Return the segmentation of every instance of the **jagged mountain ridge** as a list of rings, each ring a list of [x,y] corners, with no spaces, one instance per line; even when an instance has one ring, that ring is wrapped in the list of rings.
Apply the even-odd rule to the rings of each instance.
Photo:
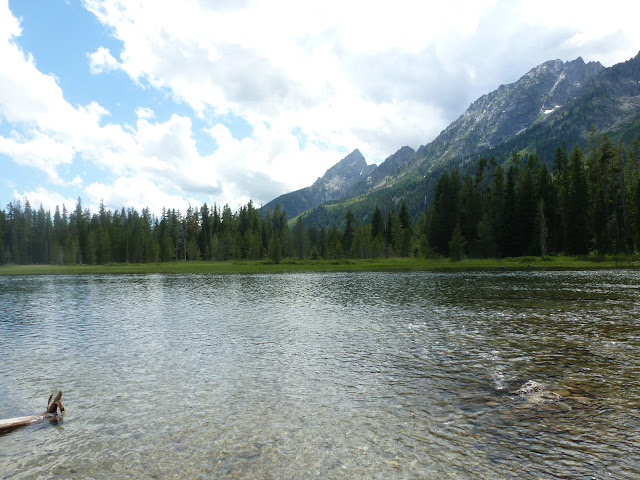
[[[408,201],[411,213],[415,216],[424,209],[429,202],[436,177],[453,165],[459,166],[476,159],[482,154],[488,157],[495,155],[498,161],[506,161],[514,151],[527,152],[537,151],[543,161],[551,162],[554,150],[565,140],[569,148],[576,144],[584,146],[591,127],[628,142],[640,135],[640,52],[636,57],[607,69],[597,62],[586,63],[580,58],[570,62],[554,60],[539,65],[512,84],[504,85],[475,101],[463,115],[444,130],[432,142],[420,147],[412,159],[403,158],[393,170],[395,153],[369,175],[353,184],[340,200],[333,200],[305,213],[305,222],[318,225],[327,225],[342,219],[348,207],[361,220],[365,222],[376,204],[383,209],[397,209],[404,198]]]
[[[584,122],[572,121],[572,126],[582,127],[580,131],[575,133],[586,136],[592,125],[600,132],[620,132],[624,134],[628,125],[636,130],[630,133],[636,137],[640,132],[638,125],[635,121],[640,117],[640,52],[636,57],[606,69],[575,96],[564,108],[549,118],[549,125],[558,128],[562,127],[562,123],[578,118],[587,118],[591,121],[591,125],[585,125]]]
[[[548,115],[560,109],[605,69],[599,62],[586,63],[579,57],[575,60],[563,63],[560,59],[548,61],[534,68],[514,83],[501,86],[493,92],[482,96],[471,105],[463,115],[445,129],[435,140],[419,148],[416,157],[416,163],[427,162],[434,164],[478,153],[496,146],[512,138],[538,122],[543,122]]]
[[[384,161],[376,168],[364,178],[352,185],[344,195],[348,197],[358,195],[373,190],[384,187],[389,179],[399,170],[411,161],[414,157],[416,152],[410,147],[404,146]]]
[[[359,150],[356,149],[326,171],[324,175],[316,180],[313,185],[280,196],[263,206],[260,211],[273,210],[277,204],[292,218],[307,210],[323,203],[343,196],[352,185],[368,175],[376,169],[376,164],[368,165],[366,161]]]
[[[608,68],[595,77],[560,108],[549,114],[541,121],[536,122],[519,134],[487,151],[486,156],[494,155],[498,157],[504,157],[515,151],[536,151],[543,160],[551,156],[557,147],[565,141],[569,149],[576,145],[584,145],[592,128],[601,133],[607,133],[612,139],[619,139],[628,144],[640,135],[640,52],[636,57]]]

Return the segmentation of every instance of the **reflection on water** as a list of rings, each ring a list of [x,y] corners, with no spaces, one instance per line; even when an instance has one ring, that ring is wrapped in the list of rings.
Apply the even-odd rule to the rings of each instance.
[[[38,424],[0,436],[0,477],[31,476],[74,478],[152,477],[237,478],[639,478],[640,386],[640,275],[631,271],[585,273],[347,274],[85,276],[0,278],[0,419],[43,411],[49,393],[62,388],[67,411],[61,422]],[[534,381],[539,390],[513,395],[528,381]]]

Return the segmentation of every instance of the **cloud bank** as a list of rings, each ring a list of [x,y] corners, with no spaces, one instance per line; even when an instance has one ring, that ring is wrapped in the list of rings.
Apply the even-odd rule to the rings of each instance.
[[[188,108],[161,121],[147,105],[130,105],[138,120],[132,125],[113,122],[107,108],[94,101],[84,105],[70,105],[54,76],[40,71],[31,55],[20,48],[21,27],[5,0],[0,6],[0,119],[11,128],[0,140],[0,151],[15,163],[45,172],[49,183],[38,190],[41,199],[47,190],[59,201],[58,187],[74,187],[88,205],[97,205],[101,198],[109,208],[149,206],[157,214],[163,206],[185,209],[189,203],[229,203],[233,208],[252,199],[260,205],[285,192],[309,185],[348,152],[358,147],[369,161],[379,162],[405,144],[416,148],[429,142],[481,95],[518,78],[539,63],[553,58],[599,60],[607,66],[634,56],[640,48],[640,31],[635,25],[640,9],[634,2],[612,1],[605,11],[592,9],[583,2],[518,1],[386,2],[373,0],[348,2],[244,1],[84,0],[83,5],[121,45],[120,52],[103,46],[86,53],[86,68],[95,76],[124,75],[142,90],[166,94],[167,103]],[[104,173],[100,181],[88,181],[75,167],[80,164]],[[227,119],[241,119],[251,132],[240,134]]]

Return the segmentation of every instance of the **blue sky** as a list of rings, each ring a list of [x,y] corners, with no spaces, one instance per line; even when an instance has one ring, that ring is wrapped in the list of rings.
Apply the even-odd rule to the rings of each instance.
[[[207,202],[236,208],[251,199],[259,205],[285,193],[308,185],[356,147],[370,163],[379,163],[405,144],[415,148],[430,141],[479,96],[514,80],[548,59],[598,61],[608,66],[635,56],[640,49],[640,4],[632,1],[608,1],[606,11],[586,2],[514,1],[390,2],[386,1],[192,0],[0,0],[0,155],[0,205],[19,199],[52,210],[63,203],[73,209],[78,197],[93,211],[102,199],[110,209],[149,207],[158,214],[163,206],[184,209]]]

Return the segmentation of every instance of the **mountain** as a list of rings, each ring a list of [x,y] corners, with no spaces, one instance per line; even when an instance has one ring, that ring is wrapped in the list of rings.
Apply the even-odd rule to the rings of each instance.
[[[605,69],[599,62],[585,63],[581,58],[568,62],[557,60],[548,61],[536,67],[512,84],[504,85],[474,101],[464,114],[445,129],[434,140],[419,148],[411,159],[411,149],[403,147],[372,172],[352,185],[339,200],[331,200],[304,213],[305,223],[323,225],[341,221],[347,209],[351,209],[357,219],[367,222],[376,204],[383,209],[397,210],[402,201],[406,200],[415,219],[431,201],[434,184],[444,171],[454,166],[472,165],[482,155],[489,157],[494,156],[499,163],[509,160],[514,152],[526,153],[537,152],[543,162],[552,163],[555,150],[565,142],[568,148],[578,145],[584,148],[592,127],[616,141],[620,139],[628,144],[640,135],[640,52],[635,58]]]
[[[271,201],[262,207],[261,211],[273,210],[277,204],[282,210],[286,211],[289,218],[293,218],[303,212],[327,201],[335,199],[344,195],[352,185],[368,175],[376,169],[376,164],[368,165],[359,150],[356,149],[325,172],[323,176],[317,179],[312,186],[282,195]]]
[[[496,146],[512,138],[539,122],[544,122],[547,116],[558,110],[585,88],[587,84],[606,69],[598,62],[585,63],[580,57],[573,61],[564,63],[560,60],[548,61],[534,68],[514,83],[507,85],[502,85],[496,90],[481,97],[472,104],[462,116],[450,125],[433,141],[419,149],[416,156],[416,163],[427,162],[435,164],[478,153]]]
[[[369,191],[384,187],[393,175],[413,159],[416,152],[408,146],[405,146],[389,157],[370,173],[363,178],[352,185],[344,195],[350,197]]]

